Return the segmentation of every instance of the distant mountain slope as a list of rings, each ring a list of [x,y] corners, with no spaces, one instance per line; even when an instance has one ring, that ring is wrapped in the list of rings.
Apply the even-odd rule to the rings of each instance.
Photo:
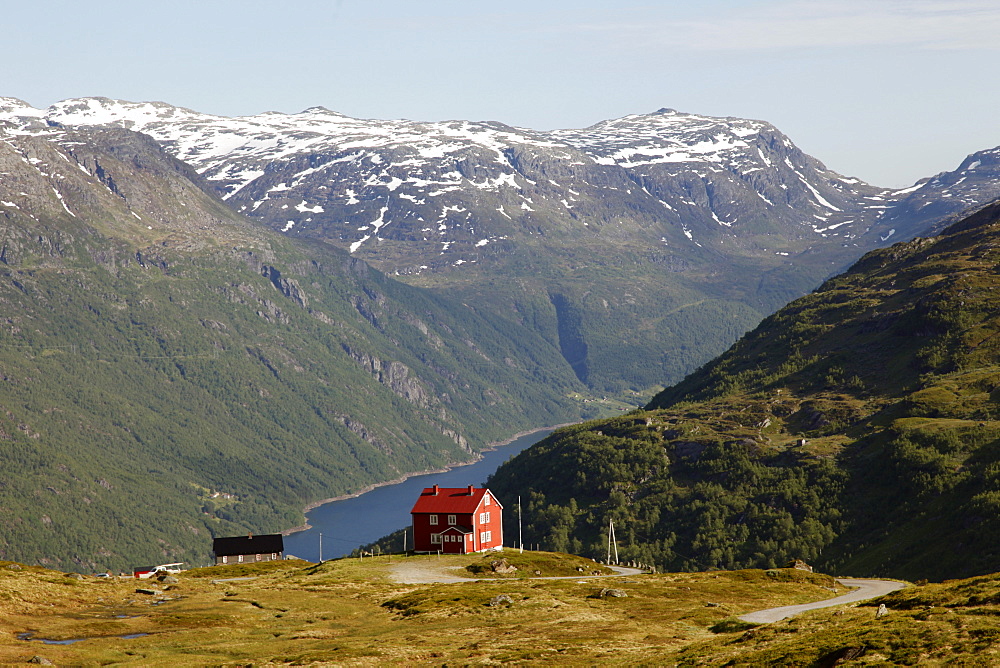
[[[933,236],[966,212],[1000,197],[1000,147],[977,152],[966,157],[955,171],[941,173],[923,180],[911,188],[895,193],[898,199],[880,216],[879,225],[869,233],[881,235],[883,241],[909,240],[915,236]]]
[[[496,317],[484,318],[464,304],[394,281],[335,247],[286,239],[231,212],[189,165],[170,157],[149,137],[119,128],[20,128],[0,124],[0,471],[0,557],[76,569],[122,569],[141,562],[203,560],[216,533],[275,531],[299,524],[303,505],[412,472],[470,459],[484,444],[522,429],[580,417],[582,408],[569,395],[585,391],[558,350],[532,330]]]
[[[166,105],[84,97],[37,110],[10,98],[1,103],[0,115],[21,125],[122,126],[148,134],[200,173],[230,205],[286,235],[330,242],[409,282],[445,291],[487,313],[526,324],[558,347],[581,381],[595,390],[623,395],[676,381],[718,352],[766,315],[879,243],[879,216],[893,202],[893,193],[836,174],[800,151],[772,125],[758,121],[690,115],[668,110],[603,122],[583,130],[532,131],[492,122],[453,121],[432,123],[352,119],[318,107],[296,114],[268,113],[250,117],[222,118]]]
[[[992,204],[947,229],[939,238],[916,240],[869,253],[850,270],[769,317],[722,356],[655,398],[646,409],[614,420],[592,422],[563,430],[503,466],[489,485],[500,497],[520,494],[525,498],[526,538],[548,547],[578,549],[594,556],[605,553],[607,520],[615,519],[620,551],[629,559],[654,560],[663,567],[696,569],[775,565],[800,557],[830,572],[939,579],[994,571],[1000,554],[1000,477],[1000,344],[995,294],[1000,288],[1000,204]]]

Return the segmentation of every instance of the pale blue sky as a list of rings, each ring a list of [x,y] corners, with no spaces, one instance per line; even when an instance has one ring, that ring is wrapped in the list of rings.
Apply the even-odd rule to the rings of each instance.
[[[38,108],[71,97],[99,95],[135,101],[158,100],[228,117],[274,111],[295,112],[317,104],[354,117],[493,120],[539,129],[588,126],[601,120],[668,107],[692,113],[757,118],[773,123],[803,149],[839,172],[885,186],[906,186],[919,178],[956,167],[967,153],[1000,145],[1000,4],[994,0],[671,0],[658,2],[570,0],[511,0],[507,2],[394,0],[176,0],[172,2],[41,0],[4,7],[5,61],[0,77],[0,96],[20,97]]]

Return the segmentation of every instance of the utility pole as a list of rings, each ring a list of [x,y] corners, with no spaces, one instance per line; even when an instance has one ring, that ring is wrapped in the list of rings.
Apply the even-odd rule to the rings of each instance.
[[[407,547],[407,527],[404,527],[403,542],[403,553],[404,557],[406,555]]]
[[[617,544],[614,529],[613,520],[609,518],[608,543],[607,562],[610,566],[611,562],[612,545],[614,546],[614,563],[618,565],[618,557]]]
[[[519,553],[523,553],[522,521],[521,510],[521,498],[519,494],[517,506],[518,510],[518,535]]]
[[[319,563],[323,563],[323,552],[322,539],[323,535],[321,531],[319,534]]]

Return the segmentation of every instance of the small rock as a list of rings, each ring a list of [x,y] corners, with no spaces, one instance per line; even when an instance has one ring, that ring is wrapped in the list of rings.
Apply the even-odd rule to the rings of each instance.
[[[174,584],[179,582],[178,578],[172,575],[162,575],[157,578],[159,582],[164,583],[170,584]]]
[[[83,574],[77,573],[67,573],[66,576],[72,579],[79,580],[83,580],[84,578]]]
[[[157,590],[153,589],[141,588],[137,588],[135,591],[136,593],[148,595],[156,595],[162,593]]]
[[[506,558],[492,561],[490,564],[491,568],[494,572],[503,574],[516,572],[518,569],[514,566],[510,564]]]
[[[706,602],[705,605],[705,607],[720,607],[720,604],[712,602]]]
[[[535,576],[539,576],[541,575],[541,571],[539,570],[535,570],[534,573]]]
[[[880,604],[878,609],[876,613],[876,619],[883,617],[888,615],[888,610],[885,604]]]
[[[619,597],[623,598],[628,596],[624,590],[618,589],[609,588],[605,588],[600,591],[598,598],[605,598],[612,597],[619,598]]]
[[[10,570],[18,571],[22,570],[22,568],[19,564],[15,563],[11,563],[6,567]]]
[[[28,663],[43,665],[56,665],[53,662],[46,658],[38,655],[34,655],[30,660],[29,658]]]
[[[488,604],[490,607],[509,606],[513,605],[513,599],[509,595],[505,594],[501,594],[492,598]]]

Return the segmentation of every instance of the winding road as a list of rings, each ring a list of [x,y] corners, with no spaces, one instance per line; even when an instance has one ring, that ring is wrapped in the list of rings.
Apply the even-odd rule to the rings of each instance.
[[[776,622],[796,615],[806,611],[857,602],[878,597],[906,587],[906,583],[888,580],[844,578],[838,578],[837,582],[853,590],[849,592],[833,598],[802,604],[778,607],[751,612],[737,617],[742,621],[759,624]],[[458,574],[465,569],[460,567],[448,566],[438,567],[425,561],[421,562],[405,562],[391,566],[391,576],[394,581],[407,584],[453,583],[477,581],[473,578],[463,577]],[[638,575],[644,572],[637,569],[611,566],[617,572],[613,575],[597,577],[612,577],[626,575]],[[573,576],[543,577],[529,579],[558,579],[589,580],[596,576]]]
[[[906,583],[887,580],[843,578],[838,578],[837,582],[854,590],[843,595],[810,603],[772,608],[748,613],[737,617],[742,621],[759,624],[776,622],[796,615],[806,611],[856,602],[878,597],[900,589],[906,587]]]

